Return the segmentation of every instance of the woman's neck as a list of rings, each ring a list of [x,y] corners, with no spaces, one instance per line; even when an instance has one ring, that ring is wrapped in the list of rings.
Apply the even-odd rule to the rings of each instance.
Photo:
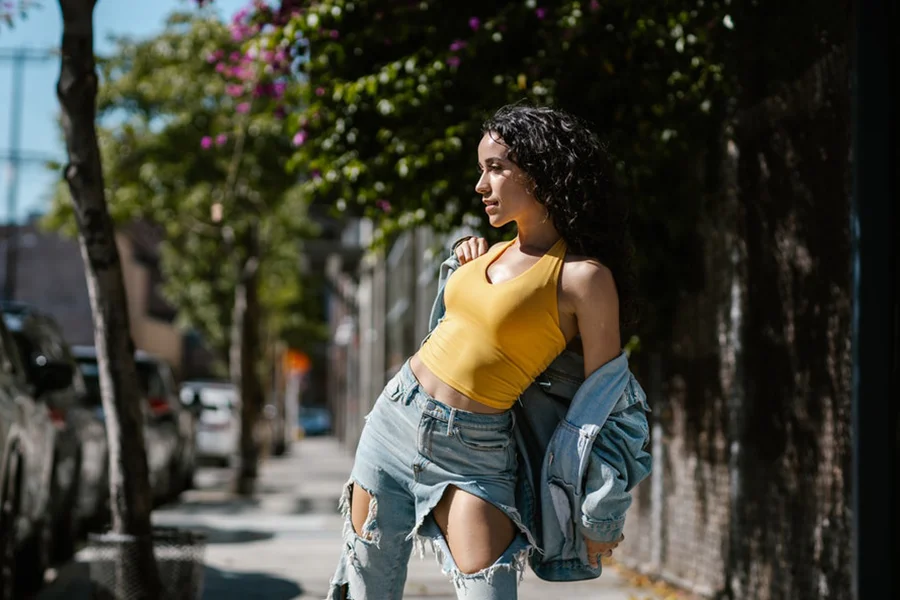
[[[555,228],[549,218],[547,221],[530,225],[522,223],[517,223],[517,230],[518,244],[520,248],[542,252],[546,252],[558,241],[561,236]]]

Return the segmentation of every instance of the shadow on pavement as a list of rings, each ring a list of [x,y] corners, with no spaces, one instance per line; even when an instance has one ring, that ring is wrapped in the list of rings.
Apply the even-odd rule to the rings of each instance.
[[[274,538],[274,533],[270,532],[258,531],[239,529],[232,530],[215,528],[201,525],[192,525],[185,523],[184,528],[205,535],[207,544],[236,544],[268,540]]]
[[[205,570],[205,578],[203,596],[203,600],[242,600],[246,599],[289,600],[300,597],[303,593],[302,589],[296,582],[263,573],[248,573],[225,571],[207,566]]]
[[[185,514],[196,514],[198,513],[209,514],[234,515],[259,508],[260,503],[260,499],[241,499],[237,498],[211,499],[205,499],[197,496],[161,507],[164,510],[176,511]]]

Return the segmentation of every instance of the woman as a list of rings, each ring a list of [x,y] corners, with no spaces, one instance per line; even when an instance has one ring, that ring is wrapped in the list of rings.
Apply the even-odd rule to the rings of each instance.
[[[446,314],[429,337],[386,387],[366,421],[343,503],[349,514],[344,553],[334,579],[331,598],[387,600],[401,598],[412,541],[430,542],[453,579],[459,598],[514,600],[520,574],[534,541],[514,505],[516,453],[512,441],[513,415],[510,409],[520,394],[569,344],[580,344],[587,376],[620,354],[620,306],[627,307],[630,277],[624,215],[608,179],[609,159],[595,135],[578,119],[550,108],[504,107],[485,123],[478,149],[479,179],[474,189],[481,195],[491,227],[516,223],[517,237],[488,249],[484,240],[469,240],[455,250],[463,265],[448,282],[445,291]],[[611,553],[617,543],[587,542],[589,560]]]

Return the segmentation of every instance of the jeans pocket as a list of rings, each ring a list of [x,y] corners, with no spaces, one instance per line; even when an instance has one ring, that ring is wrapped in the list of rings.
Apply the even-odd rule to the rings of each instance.
[[[479,429],[455,426],[454,431],[454,435],[463,446],[470,450],[484,452],[490,452],[505,451],[511,443],[512,439],[511,432],[488,429]]]
[[[485,472],[512,474],[516,466],[516,455],[511,432],[507,430],[481,429],[462,427],[455,427],[453,434],[460,451],[473,461],[485,468]]]

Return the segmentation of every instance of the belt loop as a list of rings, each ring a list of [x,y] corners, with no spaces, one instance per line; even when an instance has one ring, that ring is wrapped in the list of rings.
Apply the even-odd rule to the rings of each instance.
[[[454,422],[456,414],[456,408],[450,408],[450,412],[448,421],[447,432],[447,436],[453,436],[453,430]]]

